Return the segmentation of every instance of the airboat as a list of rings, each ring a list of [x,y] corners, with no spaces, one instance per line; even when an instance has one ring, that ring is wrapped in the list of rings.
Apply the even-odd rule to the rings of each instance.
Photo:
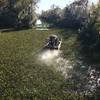
[[[49,36],[49,38],[47,40],[47,42],[45,46],[45,49],[56,50],[60,50],[62,42],[62,38],[61,40],[57,35],[53,35]]]

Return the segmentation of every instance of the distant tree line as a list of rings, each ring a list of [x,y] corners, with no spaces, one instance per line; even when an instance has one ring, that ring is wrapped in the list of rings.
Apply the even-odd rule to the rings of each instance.
[[[32,27],[32,26],[34,23],[36,19],[36,12],[35,14],[36,3],[40,0],[0,0],[0,26],[8,26],[23,27]]]
[[[75,1],[71,4],[66,6],[64,9],[60,9],[59,7],[55,7],[47,11],[43,11],[40,17],[43,21],[46,21],[54,26],[60,27],[64,27],[67,28],[65,27],[69,28],[67,27],[72,28],[80,28],[82,23],[83,22],[87,19],[88,15],[88,11],[87,8],[88,4],[88,0],[79,0]]]

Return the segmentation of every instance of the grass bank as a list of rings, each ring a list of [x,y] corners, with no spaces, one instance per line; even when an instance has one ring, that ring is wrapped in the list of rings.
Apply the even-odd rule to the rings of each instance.
[[[69,94],[65,92],[64,93],[65,81],[62,75],[58,72],[51,68],[53,67],[48,67],[45,65],[41,65],[40,62],[38,62],[37,63],[35,54],[36,55],[40,49],[42,49],[45,43],[46,38],[51,34],[55,34],[56,33],[62,37],[63,38],[62,51],[63,51],[66,58],[69,59],[74,59],[75,57],[75,52],[77,45],[77,35],[73,33],[74,32],[67,30],[66,32],[65,30],[53,29],[46,31],[37,31],[33,29],[28,29],[30,30],[13,31],[7,30],[1,30],[0,35],[0,99],[3,100],[83,100],[82,96],[80,96],[77,94],[76,94],[73,93]]]

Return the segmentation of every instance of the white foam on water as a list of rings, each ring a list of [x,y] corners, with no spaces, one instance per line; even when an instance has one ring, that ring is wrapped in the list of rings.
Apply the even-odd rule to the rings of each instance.
[[[41,62],[42,63],[46,64],[48,66],[53,66],[54,65],[56,60],[59,56],[60,55],[60,51],[58,50],[47,50],[39,54],[38,58]]]
[[[73,66],[70,61],[65,59],[61,57],[57,58],[59,59],[56,59],[58,67],[57,65],[56,69],[61,72],[64,77],[67,78],[71,76],[68,74],[70,70],[71,71],[73,68]]]
[[[57,50],[52,50],[54,51],[49,50],[45,52],[41,55],[41,59],[44,60],[50,60],[54,59],[54,58],[59,56],[59,51]]]
[[[54,66],[54,67],[57,71],[61,72],[61,73],[66,79],[68,76],[68,74],[69,70],[73,69],[73,67],[70,62],[70,61],[67,60],[62,57],[61,58],[61,53],[63,53],[59,50],[47,50],[45,51],[40,54],[39,54],[38,58],[41,62],[42,63],[46,64],[48,66]]]

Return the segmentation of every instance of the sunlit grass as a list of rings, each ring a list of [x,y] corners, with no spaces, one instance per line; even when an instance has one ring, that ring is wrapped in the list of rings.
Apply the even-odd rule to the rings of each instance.
[[[40,62],[38,62],[36,58],[36,54],[42,49],[46,42],[45,41],[50,34],[61,33],[64,31],[62,30],[54,29],[47,31],[37,31],[33,29],[29,29],[29,30],[2,32],[0,32],[0,96],[1,100],[83,100],[81,99],[77,99],[81,97],[76,96],[78,95],[70,94],[71,95],[65,93],[64,90],[64,84],[65,84],[63,76],[58,72],[54,70],[52,66],[50,67],[45,66],[47,65],[41,65]],[[68,56],[66,55],[71,55],[73,52],[73,48],[75,47],[72,47],[76,41],[76,36],[72,35],[67,40],[63,39],[63,44],[61,49],[65,52],[66,57]],[[76,97],[75,98],[75,99],[72,98]]]

